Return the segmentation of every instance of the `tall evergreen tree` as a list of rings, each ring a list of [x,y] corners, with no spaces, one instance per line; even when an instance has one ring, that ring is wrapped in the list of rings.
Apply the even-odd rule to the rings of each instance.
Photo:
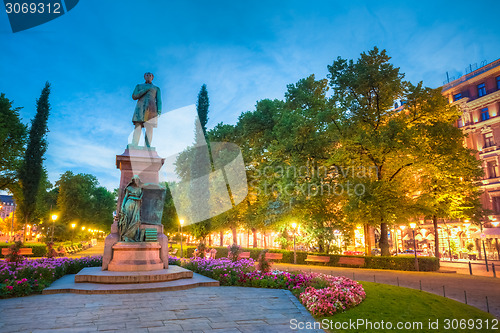
[[[204,136],[206,136],[207,128],[206,130],[206,125],[208,121],[208,117],[209,101],[208,94],[206,86],[206,84],[203,84],[198,95],[197,110],[198,117],[200,121],[203,131]]]
[[[202,127],[198,129],[197,122],[195,128],[195,146],[193,150],[194,157],[191,161],[190,168],[191,189],[190,193],[191,215],[193,219],[198,221],[203,218],[210,215],[210,192],[208,180],[208,176],[213,168],[212,159],[210,155],[210,147],[206,137],[206,126],[208,119],[209,100],[206,85],[203,84],[198,95],[197,108],[198,121]],[[201,238],[205,238],[210,231],[210,219],[205,220],[194,224],[192,228],[194,234]]]
[[[47,123],[50,109],[49,97],[50,93],[50,85],[47,81],[42,91],[40,97],[37,101],[37,113],[31,123],[28,142],[23,163],[19,171],[19,177],[21,189],[22,199],[20,204],[20,208],[25,220],[25,229],[36,209],[37,195],[39,190],[40,182],[43,176],[43,165],[44,155],[47,149],[46,135],[48,131]]]

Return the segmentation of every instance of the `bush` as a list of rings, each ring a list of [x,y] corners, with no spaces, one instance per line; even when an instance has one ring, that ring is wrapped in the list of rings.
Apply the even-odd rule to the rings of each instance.
[[[85,257],[72,259],[68,258],[58,258],[50,259],[46,258],[40,259],[25,259],[17,265],[6,261],[0,261],[0,298],[23,296],[40,292],[54,281],[66,274],[73,274],[78,273],[83,267],[98,267],[102,265],[102,257],[98,256],[94,257]]]
[[[396,270],[415,271],[414,257],[410,256],[393,256],[389,257],[375,256],[362,256],[365,260],[365,265],[363,268]],[[314,265],[338,267],[338,262],[341,257],[352,257],[359,258],[360,256],[347,256],[330,254],[316,253],[310,253],[302,251],[297,251],[297,264],[308,265]],[[439,270],[439,260],[434,257],[418,257],[420,271],[435,271]],[[271,262],[286,263],[293,263],[293,251],[274,249],[269,249],[268,252],[273,253],[283,253],[283,260],[274,260]],[[325,264],[323,263],[306,262],[307,254],[326,256],[330,256],[330,262]],[[259,248],[242,248],[241,252],[250,252],[250,258],[259,261],[259,256],[263,249]],[[228,247],[211,247],[217,250],[216,258],[228,257]],[[193,252],[196,247],[192,246],[183,246],[185,259],[193,256]],[[360,266],[351,266],[355,268]]]
[[[45,244],[39,243],[24,243],[22,247],[23,248],[31,248],[33,253],[33,257],[44,257],[47,253],[47,247]],[[4,248],[8,248],[14,244],[12,243],[1,243],[0,245],[0,249]],[[2,255],[1,255],[1,257],[6,257]]]

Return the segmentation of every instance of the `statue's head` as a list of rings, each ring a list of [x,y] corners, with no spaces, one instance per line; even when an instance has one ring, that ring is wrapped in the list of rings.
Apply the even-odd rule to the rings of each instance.
[[[153,78],[154,80],[154,76],[151,72],[147,72],[144,74],[144,78],[147,84],[148,83],[152,83]]]
[[[133,184],[137,185],[138,187],[140,184],[140,179],[138,175],[134,175],[131,179],[130,183]]]

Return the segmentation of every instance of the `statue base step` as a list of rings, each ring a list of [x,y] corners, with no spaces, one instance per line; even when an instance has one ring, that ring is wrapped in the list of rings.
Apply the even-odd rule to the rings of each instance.
[[[144,272],[137,272],[103,271],[98,267],[90,267],[82,269],[75,277],[75,283],[87,283],[116,284],[150,283],[163,282],[184,279],[189,279],[193,278],[193,272],[184,268],[178,266],[172,265],[168,269],[164,269]]]
[[[113,245],[113,257],[107,268],[108,271],[123,272],[136,272],[145,271],[162,270],[166,266],[160,258],[160,251],[161,247],[158,242],[141,242],[135,243],[119,242]]]

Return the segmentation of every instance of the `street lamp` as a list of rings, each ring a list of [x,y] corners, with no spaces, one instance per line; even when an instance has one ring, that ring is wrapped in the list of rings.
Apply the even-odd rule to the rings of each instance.
[[[404,252],[404,248],[403,233],[404,229],[405,231],[406,226],[402,225],[400,226],[401,232],[402,246],[401,250],[403,251],[401,252]]]
[[[51,242],[53,242],[54,231],[55,227],[55,222],[58,217],[55,213],[54,215],[52,215],[53,224],[51,236]]]
[[[183,255],[182,238],[182,227],[184,223],[184,220],[182,219],[179,220],[180,224],[180,245],[181,252],[180,254],[182,259]]]
[[[415,261],[415,265],[416,271],[419,271],[419,265],[417,255],[417,249],[416,244],[415,233],[416,223],[410,223],[410,226],[412,230],[413,236],[414,245]]]
[[[74,230],[76,226],[76,224],[74,223],[71,224],[72,230],[71,244],[73,244]]]
[[[296,231],[297,225],[294,221],[292,224],[293,232],[293,241],[294,257],[294,264],[297,264],[296,251]]]

